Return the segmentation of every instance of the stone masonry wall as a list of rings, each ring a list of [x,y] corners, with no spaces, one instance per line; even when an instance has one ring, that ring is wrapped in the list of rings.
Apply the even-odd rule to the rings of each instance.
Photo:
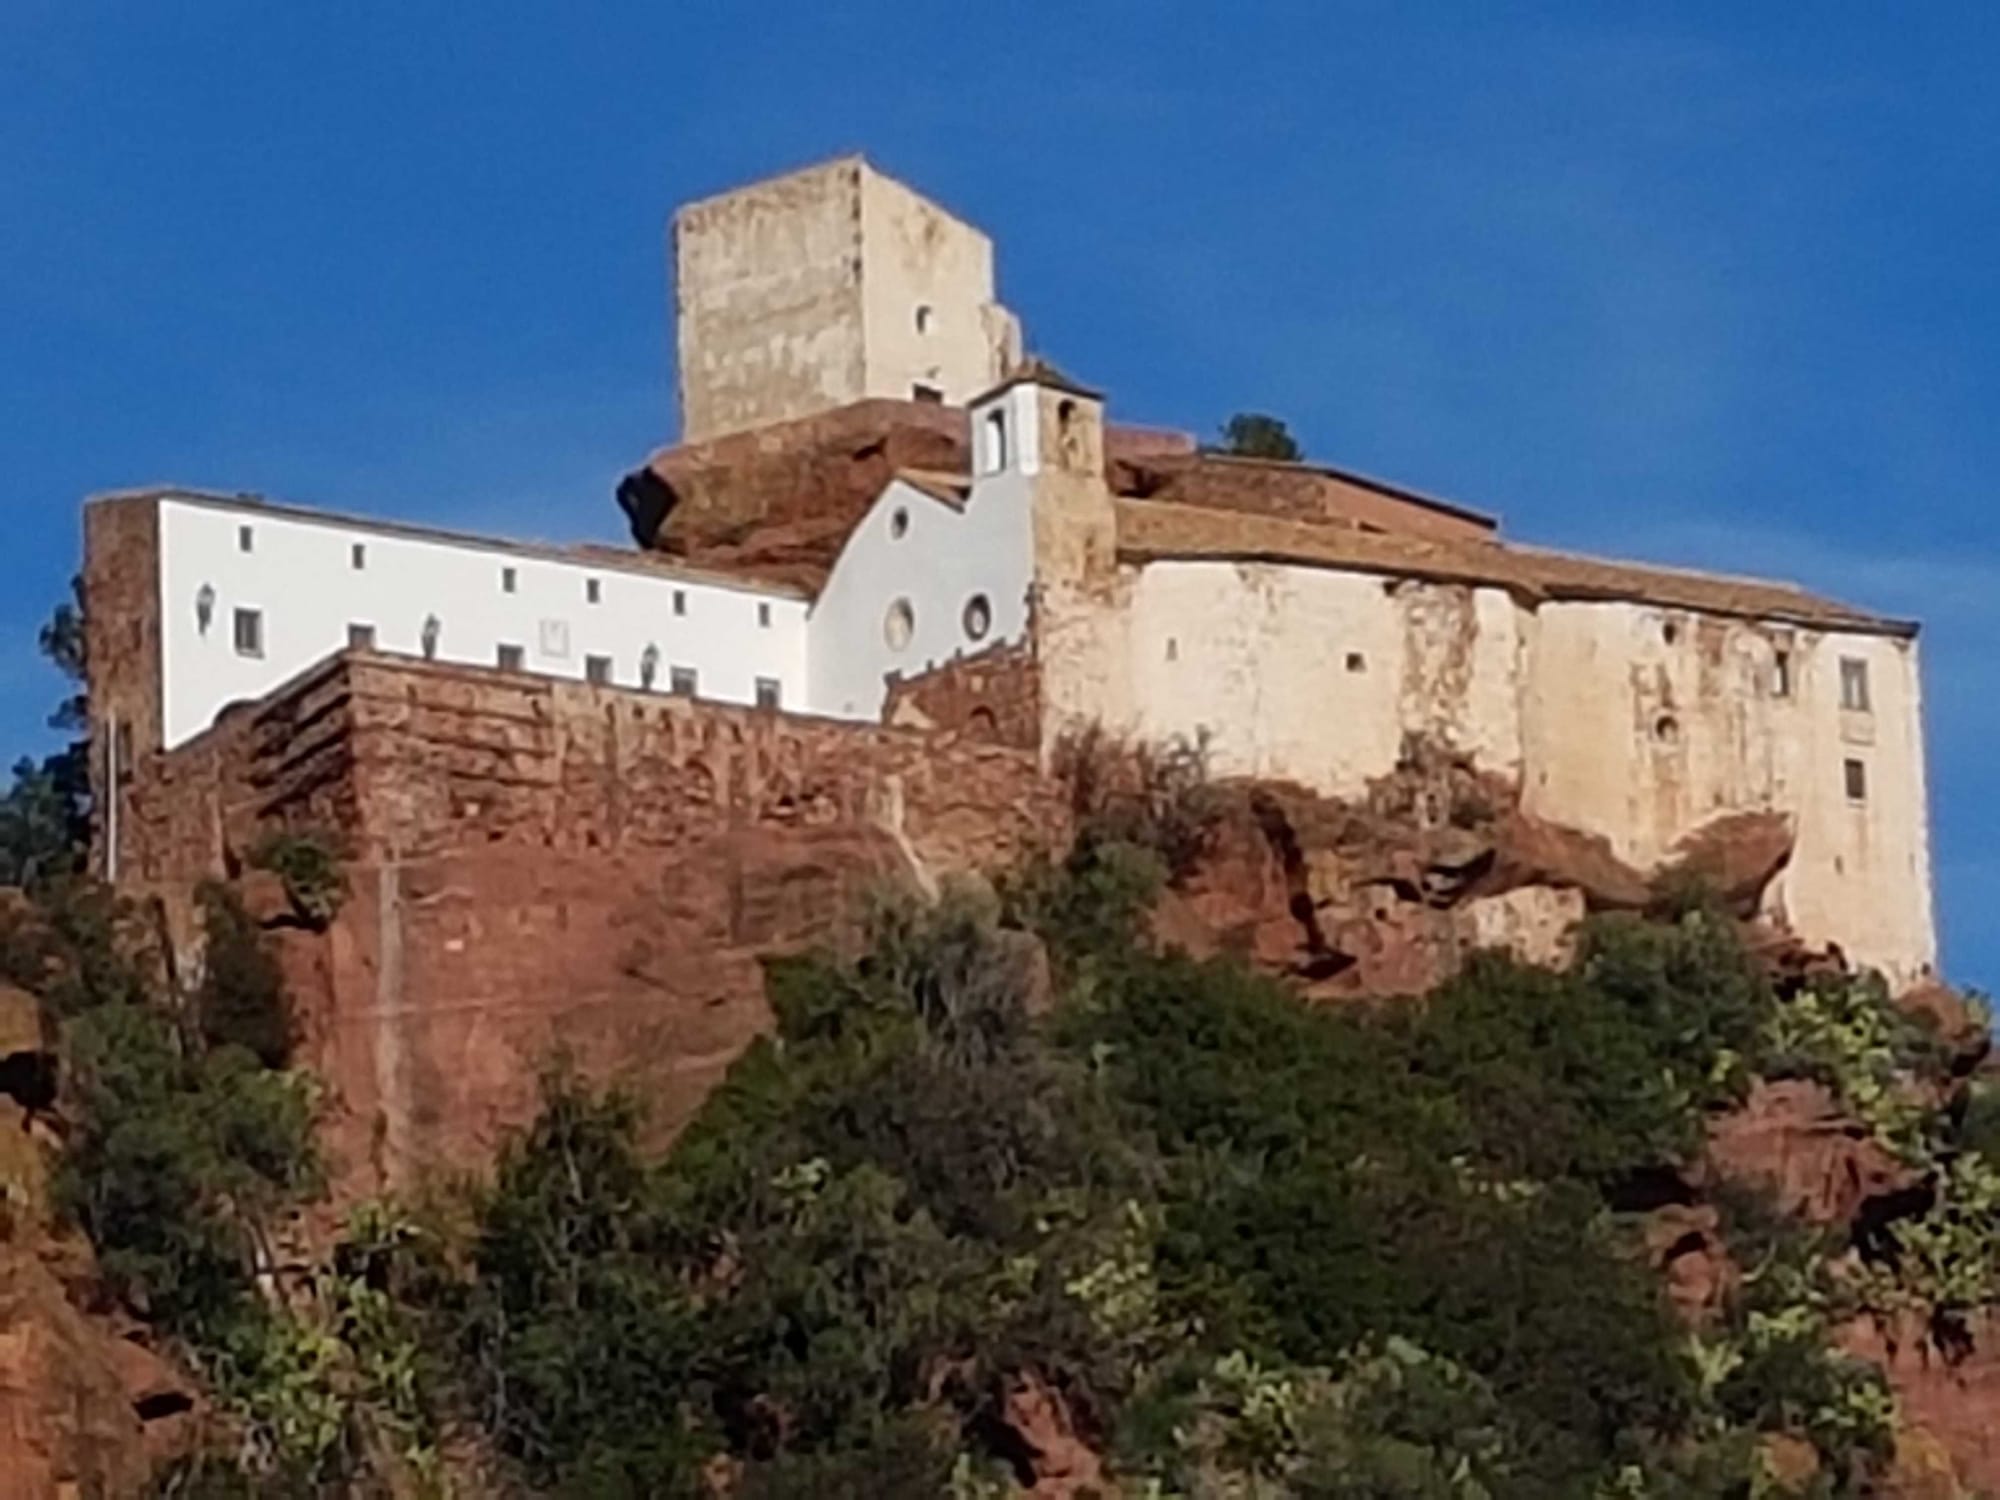
[[[162,742],[160,687],[161,634],[157,595],[160,569],[157,506],[151,500],[134,497],[96,501],[85,509],[86,561],[84,576],[86,650],[91,667],[90,694],[93,791],[102,806],[109,799],[107,747],[115,748],[126,763],[121,783],[131,779],[132,763]],[[102,843],[93,852],[93,869],[105,869]]]
[[[346,845],[347,897],[332,925],[315,932],[270,911],[302,1016],[306,1054],[332,1084],[328,1138],[345,1192],[366,1192],[437,1170],[482,1164],[504,1131],[532,1115],[538,1072],[561,1051],[593,1078],[622,1080],[647,1102],[662,1132],[679,1126],[746,1044],[768,1026],[760,960],[771,953],[842,939],[868,890],[885,883],[926,888],[948,872],[1003,865],[1043,839],[1062,837],[1063,808],[1028,752],[941,735],[776,714],[575,683],[349,652],[144,769],[129,889],[161,899],[185,939],[191,885],[204,875],[231,873],[269,829],[323,827]]]
[[[974,741],[1036,750],[1042,741],[1040,679],[1031,645],[1003,646],[962,657],[937,670],[892,681],[883,715],[886,722],[920,728],[946,730]]]

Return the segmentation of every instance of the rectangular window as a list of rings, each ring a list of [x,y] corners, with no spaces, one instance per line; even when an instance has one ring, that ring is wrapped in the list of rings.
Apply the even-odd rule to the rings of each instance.
[[[1844,761],[1844,774],[1845,792],[1849,801],[1858,803],[1867,800],[1867,779],[1865,763],[1859,759],[1849,758]]]
[[[361,543],[354,543],[351,547],[350,561],[352,569],[357,571],[366,569],[366,546]]]
[[[247,657],[263,657],[264,645],[261,611],[239,608],[234,611],[234,646],[237,654]]]
[[[612,660],[608,657],[588,654],[585,659],[585,675],[588,682],[599,685],[608,685],[612,679]]]
[[[518,672],[524,670],[525,654],[524,647],[518,644],[503,643],[498,645],[496,655],[497,666],[503,671]]]
[[[1790,697],[1792,693],[1792,678],[1791,655],[1789,651],[1781,649],[1775,652],[1772,682],[1774,695],[1778,697]]]
[[[920,383],[912,385],[912,400],[919,403],[930,404],[943,404],[944,392],[938,387]]]
[[[769,628],[772,621],[772,613],[770,603],[760,602],[757,607],[758,625],[763,628]]]
[[[685,590],[676,589],[673,594],[672,605],[673,614],[677,616],[684,616],[687,612],[687,602]]]
[[[781,705],[781,685],[778,679],[758,677],[755,684],[756,705],[760,708],[775,709]]]
[[[239,551],[250,554],[254,549],[254,528],[248,525],[243,525],[238,528],[238,541]]]
[[[694,668],[674,666],[670,670],[670,691],[676,695],[690,697],[696,696],[698,692],[698,675]]]
[[[1871,702],[1868,663],[1862,659],[1844,656],[1840,662],[1841,705],[1843,709],[1860,712],[1871,711]]]
[[[517,590],[518,577],[516,569],[512,567],[503,567],[501,571],[501,585],[503,593],[514,594]]]
[[[372,624],[350,623],[347,633],[348,648],[359,650],[373,650],[376,645],[376,628]]]
[[[585,589],[586,601],[591,604],[597,604],[601,602],[601,581],[595,578],[586,579]]]
[[[985,415],[983,422],[984,471],[990,473],[1002,471],[1009,465],[1009,445],[1006,418],[1003,410],[992,410]]]

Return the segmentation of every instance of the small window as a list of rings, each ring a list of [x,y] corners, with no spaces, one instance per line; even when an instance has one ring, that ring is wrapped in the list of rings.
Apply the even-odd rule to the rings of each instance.
[[[361,543],[353,543],[350,550],[350,561],[351,569],[357,571],[365,570],[367,561],[367,550],[365,545]]]
[[[670,668],[669,686],[672,693],[679,696],[694,697],[698,692],[698,675],[695,669],[688,667],[675,666]]]
[[[1365,655],[1360,652],[1351,651],[1346,653],[1345,660],[1346,670],[1350,673],[1363,673],[1366,668]]]
[[[571,646],[567,621],[559,619],[544,619],[538,622],[538,650],[543,656],[565,660],[569,658]]]
[[[1002,471],[1008,466],[1009,460],[1008,432],[1005,411],[996,409],[988,412],[983,421],[984,445],[984,471],[990,473]]]
[[[1859,712],[1871,711],[1871,702],[1868,663],[1861,658],[1843,657],[1840,663],[1841,705],[1843,709]]]
[[[1676,622],[1669,620],[1662,625],[1662,638],[1665,645],[1670,646],[1677,644],[1679,637],[1679,628]]]
[[[587,682],[598,685],[609,685],[612,679],[612,663],[609,657],[597,655],[587,655],[585,659],[585,675]]]
[[[131,779],[134,753],[134,743],[132,727],[129,721],[120,721],[117,726],[115,744],[119,784],[123,784]]]
[[[914,313],[914,320],[916,331],[920,334],[928,334],[932,329],[934,321],[934,315],[932,307],[927,304],[917,304]]]
[[[1658,716],[1655,722],[1654,729],[1655,738],[1662,743],[1674,744],[1679,740],[1680,727],[1676,718],[1670,714]]]
[[[758,676],[755,683],[755,699],[757,707],[764,709],[776,709],[780,707],[781,695],[781,685],[778,679]]]
[[[264,653],[264,639],[261,611],[239,608],[234,611],[234,647],[237,654],[246,657],[262,657]]]
[[[772,621],[771,605],[767,602],[759,602],[757,608],[757,615],[758,625],[763,628],[770,628]]]
[[[672,611],[675,616],[685,616],[687,612],[687,597],[684,590],[677,589],[673,592],[672,601]]]
[[[940,405],[944,403],[944,394],[941,388],[923,383],[914,383],[911,389],[911,399],[916,403]]]
[[[586,602],[593,605],[601,603],[601,580],[594,578],[588,578],[585,584],[585,592]]]
[[[503,643],[498,645],[496,653],[497,666],[503,671],[520,672],[525,668],[525,648],[518,644]]]
[[[964,608],[962,622],[965,633],[970,640],[977,641],[984,639],[990,630],[992,622],[990,603],[985,594],[975,594],[967,602]]]
[[[907,599],[898,599],[889,606],[884,619],[884,640],[890,649],[900,651],[908,646],[914,631],[914,608]]]
[[[898,507],[892,514],[889,525],[890,539],[900,540],[907,534],[910,522],[909,510],[905,507]]]
[[[348,648],[358,650],[374,650],[376,645],[376,628],[373,624],[350,623],[347,632]]]
[[[239,551],[246,553],[254,552],[254,528],[249,525],[243,525],[238,528],[238,541]]]
[[[1774,696],[1782,698],[1790,697],[1793,691],[1791,654],[1788,650],[1780,649],[1775,652],[1773,663],[1772,688]]]
[[[1844,761],[1844,783],[1846,796],[1849,801],[1858,803],[1867,800],[1867,775],[1865,763],[1861,759],[1849,758]]]
[[[517,591],[518,580],[517,571],[514,567],[503,567],[501,571],[501,588],[504,593],[512,594]]]
[[[1170,663],[1178,661],[1179,657],[1178,643],[1177,638],[1169,637],[1165,643],[1165,660]]]

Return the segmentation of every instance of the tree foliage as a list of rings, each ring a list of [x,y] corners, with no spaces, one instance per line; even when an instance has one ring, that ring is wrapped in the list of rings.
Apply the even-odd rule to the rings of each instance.
[[[1233,415],[1221,428],[1219,451],[1229,455],[1292,462],[1303,460],[1303,450],[1290,433],[1286,423],[1280,419],[1266,414],[1245,412]]]
[[[0,798],[0,886],[39,887],[80,871],[89,842],[89,739],[77,737],[62,749],[37,760],[23,757],[14,764],[12,785]],[[88,729],[88,706],[85,694],[87,663],[82,611],[83,597],[80,577],[72,583],[73,601],[59,604],[38,633],[39,650],[68,682],[70,689],[48,720],[51,728],[74,733]]]

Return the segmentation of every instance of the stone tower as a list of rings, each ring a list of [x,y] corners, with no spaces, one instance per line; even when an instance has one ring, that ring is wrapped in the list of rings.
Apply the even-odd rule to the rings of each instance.
[[[995,300],[992,243],[985,235],[855,156],[776,177],[686,206],[675,215],[672,229],[682,442],[697,441],[874,397],[961,404],[1008,373],[1020,354],[1019,322]]]

